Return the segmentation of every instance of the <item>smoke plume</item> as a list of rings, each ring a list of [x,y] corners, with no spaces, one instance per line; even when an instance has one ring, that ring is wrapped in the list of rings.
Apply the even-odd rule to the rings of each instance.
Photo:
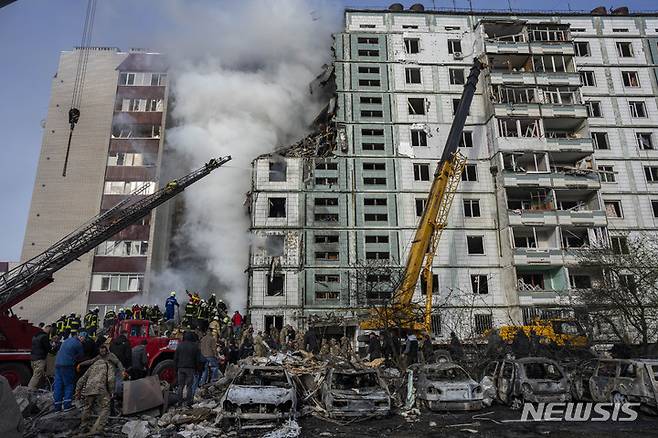
[[[194,186],[184,192],[184,222],[175,238],[194,250],[206,266],[195,266],[194,270],[171,269],[156,277],[151,292],[159,295],[175,288],[184,289],[192,277],[207,275],[216,278],[223,287],[216,291],[231,308],[244,309],[247,297],[247,273],[249,250],[249,218],[244,207],[245,197],[251,186],[251,162],[259,155],[273,151],[276,146],[287,144],[306,134],[308,125],[320,108],[320,103],[312,100],[307,84],[321,72],[322,65],[331,61],[331,33],[339,29],[340,11],[325,4],[299,0],[255,0],[235,2],[173,2],[169,10],[183,31],[171,30],[169,46],[163,49],[171,59],[170,77],[173,103],[169,110],[175,126],[166,132],[167,148],[173,149],[186,165],[198,167],[213,157],[231,155],[234,159]],[[181,168],[174,172],[180,175],[189,169]]]

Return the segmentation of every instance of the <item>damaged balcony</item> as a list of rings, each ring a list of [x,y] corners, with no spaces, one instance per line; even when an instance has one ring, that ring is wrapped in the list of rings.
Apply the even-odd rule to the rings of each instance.
[[[514,253],[514,263],[517,265],[531,265],[535,264],[550,265],[559,265],[563,264],[563,251],[559,248],[557,234],[557,228],[548,226],[538,227],[512,227],[510,237]]]
[[[488,57],[490,69],[490,84],[495,85],[544,85],[580,87],[581,83],[580,76],[576,70],[572,57],[559,55],[499,54],[490,54]]]
[[[494,116],[499,117],[561,117],[587,119],[587,111],[578,88],[566,86],[538,86],[534,87],[522,86],[492,85],[490,91],[490,97],[493,104]]]
[[[585,120],[580,120],[560,118],[546,118],[542,120],[544,132],[544,138],[548,145],[550,150],[554,150],[567,153],[568,152],[573,153],[579,159],[592,154],[594,150],[591,138],[587,130]]]
[[[561,225],[568,225],[602,227],[606,226],[607,222],[605,211],[602,210],[596,190],[563,190],[516,188],[507,188],[506,192],[508,211],[508,221],[511,226],[520,225],[526,226]]]
[[[280,267],[296,267],[300,265],[299,251],[300,251],[301,238],[299,234],[294,232],[275,233],[261,232],[255,233],[252,239],[251,256],[251,266],[258,267],[266,267],[272,269]]]
[[[517,291],[522,304],[535,304],[542,301],[551,302],[555,300],[567,287],[566,275],[564,267],[550,267],[516,267]]]
[[[568,24],[550,23],[529,23],[519,20],[485,20],[480,22],[484,39],[484,45],[486,53],[499,54],[527,54],[531,53],[540,54],[556,54],[575,55]]]

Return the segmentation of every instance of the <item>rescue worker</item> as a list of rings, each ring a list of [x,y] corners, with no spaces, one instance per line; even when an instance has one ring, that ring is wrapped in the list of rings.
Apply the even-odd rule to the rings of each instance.
[[[197,313],[196,317],[197,321],[197,325],[201,325],[205,322],[206,323],[208,322],[209,312],[208,314],[209,309],[208,305],[203,299],[197,309]]]
[[[77,336],[73,336],[64,341],[58,351],[55,361],[55,376],[53,388],[54,408],[55,411],[67,410],[71,408],[74,394],[76,373],[75,372],[75,364],[84,355],[82,344],[86,336],[86,332],[82,332]]]
[[[192,301],[191,300],[186,303],[186,304],[184,309],[185,313],[183,324],[187,327],[189,328],[193,328],[193,323],[197,313],[197,311],[196,307]]]
[[[125,317],[126,320],[130,320],[134,319],[133,313],[131,308],[125,308],[124,311],[126,316]]]
[[[61,315],[61,316],[55,323],[55,327],[56,329],[55,334],[58,334],[61,338],[65,332],[67,316],[65,315]]]
[[[89,429],[89,435],[102,434],[110,413],[110,403],[115,387],[115,375],[116,371],[114,365],[108,359],[108,349],[106,345],[99,346],[99,359],[95,361],[80,379],[76,386],[76,398],[80,398],[84,397],[84,405],[81,418],[81,428],[84,430]],[[95,407],[98,412],[98,417],[95,423],[91,427],[91,416]]]
[[[157,304],[151,308],[149,316],[149,320],[152,322],[156,323],[162,319],[162,313]]]
[[[261,331],[259,331],[254,339],[254,353],[256,357],[265,357],[267,354],[267,349],[264,343],[263,337]]]
[[[179,305],[176,298],[176,292],[172,291],[167,299],[165,303],[165,320],[173,320],[175,315],[175,308],[180,306]]]
[[[84,328],[90,337],[95,337],[98,326],[98,318],[99,308],[97,307],[87,313],[84,318]]]
[[[71,313],[70,317],[67,320],[67,327],[69,331],[69,333],[75,336],[77,335],[80,330],[82,324],[81,323],[80,317],[74,313]]]
[[[227,306],[220,298],[217,304],[217,309],[219,314],[227,315]]]
[[[209,330],[211,330],[216,337],[219,337],[219,335],[221,331],[221,326],[219,322],[219,317],[215,316],[209,325]]]
[[[239,311],[237,310],[236,310],[231,320],[234,334],[239,337],[242,327],[243,322],[243,318]]]
[[[217,302],[216,295],[213,293],[212,293],[207,302],[209,309],[212,311],[216,310],[217,306]]]
[[[283,326],[279,334],[278,342],[280,346],[281,349],[285,349],[287,345],[288,324]]]
[[[144,319],[143,318],[142,309],[139,305],[135,303],[132,307],[131,310],[132,311],[133,319],[138,320]]]
[[[122,321],[126,319],[127,319],[126,316],[125,310],[124,308],[120,308],[118,312],[118,313],[117,317],[118,321]]]
[[[107,330],[115,324],[117,319],[117,315],[115,311],[113,310],[107,310],[105,313],[103,321],[103,330]]]
[[[201,377],[200,383],[203,384],[216,381],[219,376],[219,368],[217,348],[217,342],[216,338],[210,330],[208,330],[201,340],[200,343],[200,349],[201,353],[205,359],[205,363]]]
[[[320,352],[320,348],[315,331],[313,329],[309,329],[304,336],[303,341],[303,349],[314,354],[318,354]]]
[[[29,389],[37,389],[46,372],[46,362],[47,356],[51,349],[51,346],[49,336],[51,329],[51,325],[46,326],[33,337],[30,357],[33,374],[28,384]]]

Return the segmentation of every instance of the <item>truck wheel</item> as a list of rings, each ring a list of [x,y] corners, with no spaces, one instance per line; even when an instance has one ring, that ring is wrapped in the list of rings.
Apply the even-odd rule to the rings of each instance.
[[[24,364],[16,362],[10,362],[8,363],[0,364],[0,374],[7,379],[12,389],[19,385],[26,386],[28,384],[32,374],[30,368]]]
[[[167,359],[158,363],[152,370],[151,375],[157,375],[161,381],[165,381],[170,384],[170,387],[174,385],[176,381],[176,373],[174,361],[171,359]]]

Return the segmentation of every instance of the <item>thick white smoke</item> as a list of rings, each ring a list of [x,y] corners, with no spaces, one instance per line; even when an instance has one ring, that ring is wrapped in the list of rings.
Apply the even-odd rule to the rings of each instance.
[[[276,146],[287,144],[306,134],[308,125],[320,108],[320,103],[312,101],[308,85],[321,71],[323,64],[331,62],[331,33],[339,29],[340,11],[325,4],[299,0],[255,0],[235,2],[174,2],[171,11],[176,20],[185,30],[175,42],[165,49],[172,61],[171,74],[173,103],[171,113],[174,127],[166,132],[168,148],[172,148],[188,163],[196,168],[212,157],[231,155],[233,160],[184,193],[185,209],[184,223],[177,238],[185,241],[205,262],[206,266],[197,266],[194,273],[171,271],[163,273],[154,283],[152,294],[175,288],[185,288],[186,276],[205,271],[214,274],[226,288],[218,291],[231,308],[244,309],[247,297],[247,273],[249,246],[249,220],[243,205],[251,184],[251,162],[259,155],[273,151]],[[171,32],[177,39],[176,29]]]

